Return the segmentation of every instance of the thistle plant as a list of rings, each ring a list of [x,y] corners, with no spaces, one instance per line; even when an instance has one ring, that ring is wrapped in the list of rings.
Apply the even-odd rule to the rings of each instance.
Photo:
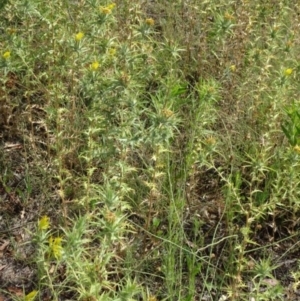
[[[284,278],[293,268],[294,286],[299,284],[298,266],[286,266],[285,257],[293,257],[299,235],[299,175],[300,133],[298,43],[299,10],[296,1],[276,1],[272,4],[256,0],[241,2],[220,0],[204,1],[188,0],[158,1],[53,1],[49,4],[31,0],[24,2],[18,0],[0,2],[0,124],[0,193],[1,197],[0,240],[0,260],[5,257],[12,270],[21,266],[29,266],[35,279],[24,287],[22,294],[14,296],[12,286],[0,272],[0,279],[5,285],[0,294],[23,300],[202,300],[282,300]],[[26,258],[19,256],[17,239],[36,251]],[[1,240],[15,242],[3,246]],[[15,224],[25,226],[15,231]]]

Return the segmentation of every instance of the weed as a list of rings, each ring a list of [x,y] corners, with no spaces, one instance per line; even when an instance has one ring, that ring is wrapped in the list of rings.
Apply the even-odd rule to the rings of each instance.
[[[258,0],[241,2],[220,0],[206,1],[120,1],[110,2],[99,0],[63,2],[55,0],[46,5],[43,1],[2,1],[0,5],[0,112],[0,202],[2,211],[0,221],[0,268],[5,271],[0,275],[1,293],[16,300],[250,300],[284,300],[287,273],[291,274],[288,287],[298,288],[299,268],[288,264],[290,257],[296,257],[299,222],[299,164],[300,142],[298,34],[299,10],[296,1],[267,3]],[[17,270],[27,272],[27,277],[11,279]]]

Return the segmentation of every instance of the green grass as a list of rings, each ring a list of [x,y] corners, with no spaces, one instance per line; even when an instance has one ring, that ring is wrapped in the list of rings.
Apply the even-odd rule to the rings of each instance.
[[[0,265],[15,270],[20,267],[30,269],[30,276],[13,284],[5,272],[0,278],[0,299],[25,300],[152,300],[285,300],[292,297],[299,285],[298,253],[299,227],[300,116],[299,111],[299,9],[296,1],[280,1],[267,3],[257,0],[240,2],[219,0],[207,1],[117,1],[113,3],[101,0],[81,1],[53,1],[49,4],[36,0],[22,1],[4,1],[0,6],[0,170],[1,212],[0,229]]]

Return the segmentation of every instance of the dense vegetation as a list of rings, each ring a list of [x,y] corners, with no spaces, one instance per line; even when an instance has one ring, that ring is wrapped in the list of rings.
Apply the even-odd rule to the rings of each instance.
[[[300,281],[299,253],[300,197],[300,76],[300,9],[297,1],[227,0],[152,0],[117,0],[113,3],[104,0],[44,1],[39,0],[11,1],[0,1],[0,280],[0,300],[80,300],[84,301],[129,300],[220,300],[296,300]]]

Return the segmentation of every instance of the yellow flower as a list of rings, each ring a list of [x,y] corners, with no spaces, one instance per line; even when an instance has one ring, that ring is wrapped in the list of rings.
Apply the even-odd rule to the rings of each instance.
[[[286,42],[286,47],[288,47],[288,48],[292,46],[293,44],[293,42],[294,41],[290,40]]]
[[[155,22],[153,18],[147,18],[145,21],[146,24],[150,26],[153,26]]]
[[[285,68],[284,74],[285,76],[289,76],[293,73],[293,69],[291,68],[287,68],[286,70]]]
[[[108,52],[110,56],[115,56],[116,52],[116,49],[114,48],[109,48]]]
[[[38,291],[35,290],[31,292],[25,296],[25,301],[33,301],[35,298],[38,292]]]
[[[230,68],[231,71],[234,72],[236,71],[236,65],[231,65]]]
[[[233,15],[227,12],[226,12],[224,16],[225,20],[231,21],[235,19]]]
[[[116,219],[116,217],[115,213],[111,211],[107,211],[104,216],[104,217],[108,223],[114,223]]]
[[[212,146],[216,144],[216,140],[213,136],[209,136],[205,141],[206,144]]]
[[[163,115],[168,118],[174,115],[174,112],[169,109],[166,108],[162,110]]]
[[[78,32],[75,36],[75,40],[77,41],[81,41],[83,39],[84,35],[84,33],[82,32]]]
[[[115,3],[112,3],[106,7],[111,10],[115,8],[116,4]]]
[[[7,51],[3,53],[2,57],[6,60],[10,58],[11,54],[11,52],[9,51]]]
[[[109,6],[105,7],[100,7],[100,12],[105,15],[111,14],[111,10],[112,11],[109,7]]]
[[[50,237],[49,240],[49,245],[51,252],[52,255],[57,259],[61,258],[63,250],[61,243],[62,243],[62,238],[60,237],[55,237],[57,238]]]
[[[300,146],[299,145],[295,145],[294,148],[293,148],[296,153],[300,154]]]
[[[9,28],[5,31],[9,34],[12,35],[16,33],[16,29],[14,28]]]
[[[91,70],[96,71],[100,66],[99,62],[95,61],[96,62],[91,63],[90,68]]]
[[[38,224],[38,228],[41,230],[47,230],[49,227],[49,218],[48,216],[44,216],[39,220]]]

